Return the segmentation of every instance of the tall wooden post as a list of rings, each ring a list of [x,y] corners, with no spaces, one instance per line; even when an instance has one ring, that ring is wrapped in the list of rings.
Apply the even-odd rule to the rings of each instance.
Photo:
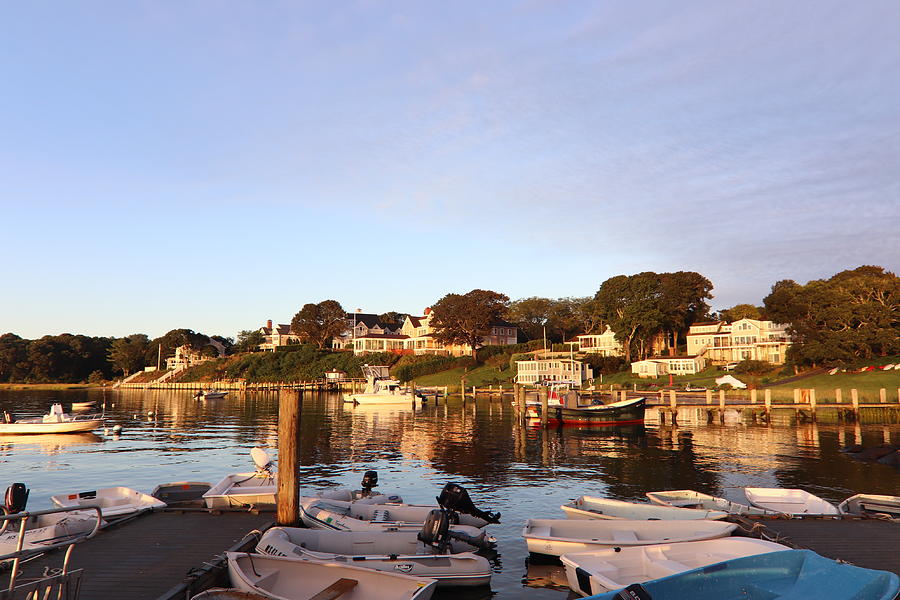
[[[835,391],[835,403],[837,404],[841,404],[842,402],[842,389],[840,388],[836,388]]]
[[[548,389],[542,385],[539,390],[539,396],[541,404],[541,425],[546,428],[548,424],[548,414],[549,410],[548,401]]]
[[[752,404],[756,404],[757,402],[757,389],[755,388],[750,390],[750,403]]]
[[[793,389],[793,394],[794,404],[800,404],[801,400],[801,393],[800,389],[796,388]]]
[[[879,399],[880,403],[886,403],[887,399],[886,392],[886,388],[881,388],[879,392]]]
[[[857,422],[859,418],[859,403],[858,392],[855,388],[851,390],[851,399],[852,411]]]
[[[299,525],[299,502],[300,496],[298,480],[298,476],[300,457],[300,414],[302,403],[302,398],[299,392],[290,390],[281,390],[279,396],[278,445],[278,482],[276,503],[277,511],[276,521],[278,525],[295,527]]]
[[[816,421],[816,407],[817,405],[816,392],[815,388],[811,388],[809,392],[809,401],[812,418],[813,421]]]
[[[719,390],[719,408],[724,411],[725,407],[725,390]]]
[[[709,404],[708,405],[712,404],[712,391],[711,389],[707,389],[705,393],[706,399],[706,404]]]

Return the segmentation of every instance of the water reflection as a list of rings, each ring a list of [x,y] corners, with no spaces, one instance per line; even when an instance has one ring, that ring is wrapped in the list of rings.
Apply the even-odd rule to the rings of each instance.
[[[73,433],[71,434],[49,434],[27,435],[0,435],[0,452],[12,452],[18,449],[22,450],[35,449],[42,454],[55,455],[65,450],[74,451],[73,447],[101,443],[105,439],[94,433]]]

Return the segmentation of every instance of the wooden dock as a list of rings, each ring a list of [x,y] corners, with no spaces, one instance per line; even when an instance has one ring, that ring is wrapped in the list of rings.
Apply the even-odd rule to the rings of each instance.
[[[257,536],[246,537],[252,530],[265,530],[274,520],[274,513],[225,512],[214,514],[204,510],[183,511],[163,510],[141,515],[103,530],[94,538],[76,545],[71,556],[69,570],[84,569],[80,600],[107,600],[115,598],[141,600],[186,599],[218,582],[224,574],[222,555],[226,550],[255,546]],[[64,552],[58,551],[29,560],[22,567],[22,574],[17,581],[23,583],[62,566]]]

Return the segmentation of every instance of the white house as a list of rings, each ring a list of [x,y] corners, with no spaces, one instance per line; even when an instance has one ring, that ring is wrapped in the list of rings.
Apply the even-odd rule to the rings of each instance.
[[[531,360],[516,361],[517,371],[515,382],[523,384],[535,384],[539,382],[570,381],[574,382],[579,386],[593,378],[592,368],[579,360],[560,358],[547,358]]]
[[[265,341],[259,346],[260,350],[269,351],[275,351],[277,347],[300,343],[300,337],[292,333],[290,324],[281,324],[273,325],[273,321],[269,319],[266,325],[259,329],[260,333],[264,335]]]
[[[616,339],[614,333],[608,325],[604,332],[599,334],[585,334],[576,336],[578,351],[585,353],[599,354],[602,356],[620,356],[624,355],[623,346],[621,342]]]
[[[336,349],[355,349],[354,339],[361,338],[371,335],[379,336],[377,335],[387,334],[391,335],[400,333],[400,328],[391,326],[393,325],[380,321],[378,315],[367,313],[356,312],[346,314],[346,330],[332,340],[332,347]]]
[[[706,368],[707,361],[704,357],[696,356],[680,356],[678,357],[653,357],[646,360],[633,362],[632,365],[632,373],[644,378],[655,378],[663,375],[670,374],[675,376],[682,375],[694,375]]]
[[[753,360],[765,361],[775,364],[784,364],[786,352],[791,343],[784,324],[777,324],[771,321],[759,320],[746,318],[738,320],[730,324],[723,322],[712,322],[698,323],[691,326],[687,335],[687,351],[689,355],[703,356],[715,364]]]
[[[631,363],[632,373],[637,375],[641,378],[656,378],[668,374],[668,364],[662,361],[648,359],[648,360],[635,361]]]

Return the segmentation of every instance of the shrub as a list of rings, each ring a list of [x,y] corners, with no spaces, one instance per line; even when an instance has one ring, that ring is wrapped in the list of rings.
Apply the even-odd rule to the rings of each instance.
[[[609,357],[589,354],[581,360],[591,367],[594,372],[595,376],[599,374],[613,374],[625,370],[628,366],[623,357],[613,356]]]
[[[772,369],[772,365],[766,361],[750,360],[743,360],[736,365],[734,369],[735,374],[752,375],[761,375],[767,373]]]
[[[447,370],[473,366],[474,362],[470,356],[458,357],[431,355],[423,355],[421,356],[404,356],[392,370],[393,375],[402,382],[411,381],[419,377]]]

